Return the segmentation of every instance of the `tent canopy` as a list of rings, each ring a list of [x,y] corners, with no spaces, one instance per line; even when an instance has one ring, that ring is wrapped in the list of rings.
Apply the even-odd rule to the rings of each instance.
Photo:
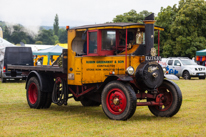
[[[203,50],[197,51],[196,52],[196,56],[206,56],[206,49]]]
[[[38,51],[33,52],[33,55],[47,55],[48,57],[48,66],[50,61],[50,56],[53,55],[60,55],[62,53],[62,49],[66,49],[62,47],[61,47],[57,45],[56,46],[45,49]]]
[[[6,47],[11,47],[15,46],[15,45],[11,43],[0,37],[0,65],[2,60],[3,62],[5,50]]]
[[[56,46],[45,49],[43,49],[39,51],[35,51],[34,50],[33,55],[49,55],[47,56],[54,55],[60,55],[62,53],[62,49],[66,49],[62,47],[61,47],[57,45]]]

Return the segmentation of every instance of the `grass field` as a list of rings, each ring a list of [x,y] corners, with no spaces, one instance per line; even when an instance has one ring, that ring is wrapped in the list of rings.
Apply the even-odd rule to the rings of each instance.
[[[147,107],[137,107],[136,111],[132,118],[126,121],[117,121],[108,119],[100,107],[83,107],[80,102],[76,102],[72,99],[69,100],[67,106],[58,106],[54,104],[48,109],[30,109],[26,100],[26,96],[25,83],[23,82],[18,83],[14,82],[0,84],[0,136],[90,136],[103,136],[120,137],[124,136],[128,137],[133,136],[178,136],[187,136],[192,137],[196,136],[201,137],[206,136],[206,80],[200,80],[197,79],[193,80],[183,80],[175,81],[179,86],[182,91],[183,97],[183,102],[180,111],[174,116],[170,118],[162,118],[153,116]]]

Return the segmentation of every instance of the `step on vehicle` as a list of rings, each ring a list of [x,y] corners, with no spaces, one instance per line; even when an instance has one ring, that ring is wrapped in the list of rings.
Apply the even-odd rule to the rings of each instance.
[[[171,117],[179,111],[182,101],[182,95],[179,87],[173,82],[165,78],[163,70],[161,66],[156,62],[162,58],[156,55],[156,50],[154,47],[154,31],[163,31],[163,28],[155,26],[154,13],[144,19],[144,24],[132,23],[110,23],[90,25],[76,27],[70,29],[67,25],[68,43],[68,49],[64,49],[62,54],[61,61],[56,63],[62,63],[62,67],[57,67],[56,65],[48,66],[30,66],[24,67],[20,65],[10,65],[8,69],[12,70],[17,69],[22,71],[27,74],[26,89],[28,105],[32,108],[49,108],[52,102],[58,105],[67,105],[67,100],[73,97],[76,101],[80,101],[83,106],[97,106],[101,105],[104,112],[108,118],[115,120],[126,120],[133,116],[137,106],[148,106],[149,110],[156,116],[165,117]],[[142,102],[136,100],[143,100],[146,102]]]

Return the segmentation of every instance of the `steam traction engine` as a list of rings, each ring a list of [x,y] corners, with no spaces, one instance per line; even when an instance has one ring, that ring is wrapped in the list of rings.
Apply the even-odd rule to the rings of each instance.
[[[156,55],[156,50],[154,47],[154,31],[160,31],[164,29],[154,25],[154,15],[152,14],[144,19],[144,24],[132,23],[119,23],[99,24],[82,26],[70,29],[67,26],[68,38],[68,50],[63,50],[62,61],[63,67],[56,67],[55,65],[44,67],[34,66],[30,67],[10,65],[9,69],[13,70],[15,69],[23,71],[27,76],[26,89],[28,105],[32,108],[49,108],[52,102],[58,105],[66,105],[68,99],[73,98],[77,101],[81,101],[82,106],[97,106],[101,105],[104,112],[110,119],[121,120],[126,120],[133,116],[137,106],[148,106],[150,111],[156,116],[166,117],[170,117],[176,114],[180,109],[182,101],[182,95],[178,86],[173,82],[168,80],[168,78],[175,78],[173,77],[165,76],[162,68],[157,62],[162,58]],[[140,102],[136,100],[145,100],[145,102]]]

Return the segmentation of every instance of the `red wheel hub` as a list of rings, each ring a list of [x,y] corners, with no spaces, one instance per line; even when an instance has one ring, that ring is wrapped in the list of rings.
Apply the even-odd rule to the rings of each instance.
[[[163,104],[162,106],[156,106],[156,108],[160,111],[165,111],[171,107],[173,101],[173,97],[171,92],[170,92],[168,88],[164,87],[161,87],[158,89],[160,94],[160,99]]]
[[[114,88],[110,90],[107,95],[106,100],[106,104],[109,111],[113,114],[118,115],[124,112],[125,109],[127,104],[127,100],[125,95],[123,91],[122,90],[117,88]]]
[[[29,86],[28,93],[29,100],[31,104],[35,104],[37,100],[38,95],[38,91],[37,87],[35,83],[31,83]]]

